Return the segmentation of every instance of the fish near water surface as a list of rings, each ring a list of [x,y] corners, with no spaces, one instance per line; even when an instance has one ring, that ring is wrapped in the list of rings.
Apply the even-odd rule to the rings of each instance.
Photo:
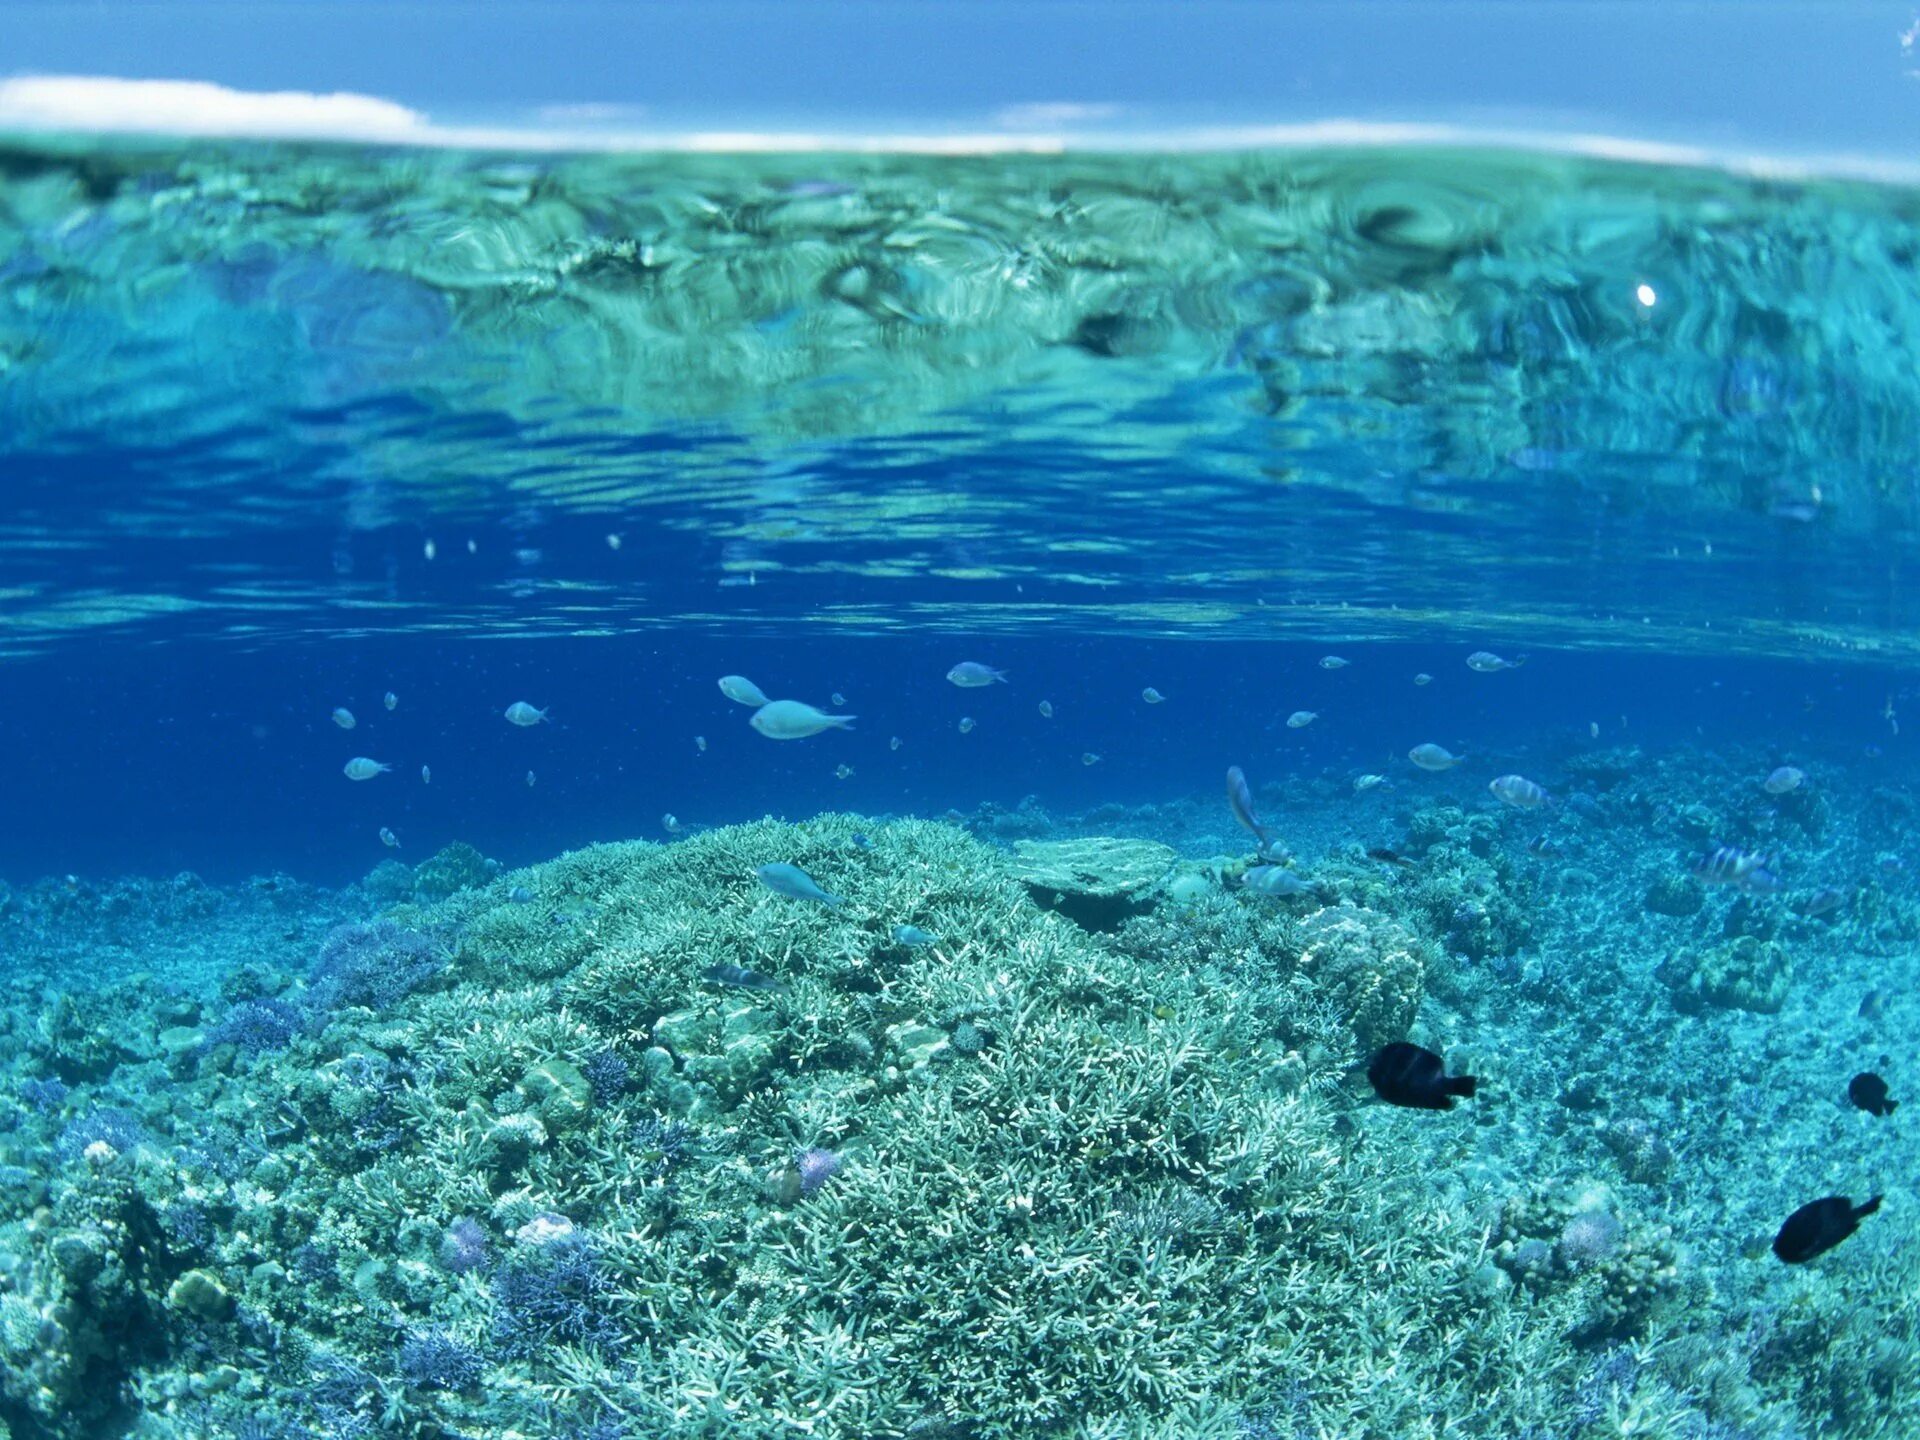
[[[1466,665],[1477,673],[1491,673],[1520,668],[1525,662],[1524,658],[1517,660],[1509,661],[1491,652],[1485,651],[1475,651],[1466,658]]]
[[[974,661],[963,661],[951,668],[946,677],[949,682],[961,688],[981,688],[997,683],[1007,683],[1007,676],[1004,672]]]
[[[737,703],[758,709],[770,702],[758,686],[744,676],[727,675],[719,678],[718,687],[727,698]]]
[[[770,701],[756,710],[748,723],[760,734],[774,740],[795,740],[808,737],[830,729],[851,729],[855,716],[827,714],[808,704],[793,700]]]

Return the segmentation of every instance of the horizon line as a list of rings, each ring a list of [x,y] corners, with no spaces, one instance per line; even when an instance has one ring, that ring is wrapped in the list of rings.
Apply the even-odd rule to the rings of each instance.
[[[1505,150],[1718,171],[1772,180],[1850,179],[1889,184],[1920,185],[1920,163],[1888,156],[1847,152],[1791,154],[1640,137],[1582,128],[1483,126],[1448,121],[1363,119],[1341,116],[1304,120],[1154,127],[1101,123],[1074,128],[1072,120],[1114,121],[1128,114],[1125,105],[1028,104],[1005,107],[984,123],[930,128],[738,127],[584,128],[565,124],[445,124],[398,102],[354,92],[246,91],[196,80],[139,80],[108,76],[30,74],[0,79],[0,140],[55,137],[267,141],[538,154],[905,155],[956,157],[1005,155],[1192,154],[1323,148],[1452,147]],[[534,113],[561,118],[645,113],[640,106],[546,106]],[[1022,118],[1057,116],[1068,124],[1043,127],[1020,124]]]

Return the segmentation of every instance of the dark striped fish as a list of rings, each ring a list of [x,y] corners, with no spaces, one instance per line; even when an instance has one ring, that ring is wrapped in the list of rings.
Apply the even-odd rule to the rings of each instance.
[[[1704,884],[1729,886],[1757,893],[1774,893],[1783,888],[1783,882],[1769,869],[1770,857],[1746,851],[1734,846],[1721,846],[1696,860],[1690,868],[1693,876]]]
[[[710,967],[701,973],[704,979],[728,986],[757,991],[776,993],[785,993],[788,987],[780,981],[756,971],[730,963],[723,962]]]

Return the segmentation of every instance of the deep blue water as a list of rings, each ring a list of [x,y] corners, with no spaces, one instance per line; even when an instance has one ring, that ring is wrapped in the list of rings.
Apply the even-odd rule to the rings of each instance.
[[[0,746],[29,760],[10,778],[0,874],[19,882],[50,872],[168,874],[185,868],[222,882],[273,869],[325,884],[347,883],[389,856],[376,832],[391,827],[409,860],[461,839],[510,864],[529,863],[593,840],[666,837],[662,815],[703,826],[774,815],[797,820],[824,809],[921,816],[1016,804],[1029,794],[1064,815],[1105,804],[1148,805],[1216,791],[1223,768],[1236,762],[1263,783],[1387,773],[1406,791],[1466,789],[1505,769],[1550,768],[1562,755],[1624,743],[1648,749],[1760,747],[1785,759],[1844,762],[1866,782],[1911,781],[1911,744],[1881,714],[1901,677],[1880,669],[1540,651],[1500,643],[1501,654],[1529,656],[1522,670],[1482,676],[1464,666],[1470,645],[1416,646],[930,637],[832,642],[639,637],[474,643],[378,640],[237,654],[92,642],[81,657],[13,662]],[[773,696],[845,697],[857,727],[784,744],[759,737],[714,681],[745,673]],[[1403,757],[1425,739],[1472,757],[1474,779],[1420,776]],[[943,679],[954,663],[972,657],[1006,670],[1008,684],[963,691]],[[516,699],[551,709],[551,723],[521,730],[501,717]],[[339,772],[357,754],[393,764],[393,773],[355,784]],[[1284,719],[1301,708],[1320,714],[1313,726],[1289,731]],[[329,718],[335,705],[350,708],[358,727],[343,732]],[[1336,652],[1354,661],[1345,671],[1323,671],[1320,656]],[[1140,699],[1149,684],[1168,698],[1157,706]]]

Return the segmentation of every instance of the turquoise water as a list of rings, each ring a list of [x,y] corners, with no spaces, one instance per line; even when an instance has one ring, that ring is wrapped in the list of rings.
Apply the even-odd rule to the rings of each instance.
[[[1102,155],[581,155],[40,139],[0,147],[0,740],[11,758],[0,873],[0,1436],[588,1436],[1855,1437],[1914,1434],[1920,1405],[1905,1122],[1849,1098],[1863,1072],[1907,1095],[1915,943],[1912,564],[1920,199],[1898,185],[1461,145]],[[1449,1110],[1387,1103],[1368,1064],[1408,1040],[1478,1083]],[[1770,1249],[1796,1208],[1832,1196],[1881,1206],[1792,1264]],[[790,739],[725,676],[854,721]],[[765,865],[797,865],[829,898],[766,883]]]

